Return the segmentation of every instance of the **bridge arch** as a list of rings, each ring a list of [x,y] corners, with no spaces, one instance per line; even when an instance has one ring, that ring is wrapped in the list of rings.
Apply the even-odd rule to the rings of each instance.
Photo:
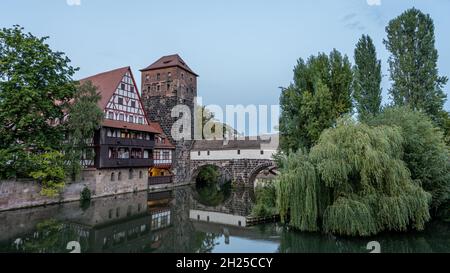
[[[209,166],[213,166],[217,167],[221,174],[221,182],[223,182],[227,180],[231,180],[233,177],[232,173],[227,167],[222,164],[218,162],[202,162],[202,163],[194,167],[191,172],[191,182],[196,182],[197,177],[199,173],[204,167]]]
[[[277,168],[277,167],[274,161],[269,161],[260,164],[254,168],[249,172],[248,181],[248,185],[252,187],[253,189],[255,186],[255,181],[257,176],[264,170],[272,170]]]

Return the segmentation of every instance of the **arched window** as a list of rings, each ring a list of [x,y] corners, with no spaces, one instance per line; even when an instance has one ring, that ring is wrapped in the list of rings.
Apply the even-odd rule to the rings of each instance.
[[[118,174],[118,179],[120,182],[122,178],[122,174],[120,171]]]
[[[113,171],[111,174],[111,181],[115,181],[115,174]]]

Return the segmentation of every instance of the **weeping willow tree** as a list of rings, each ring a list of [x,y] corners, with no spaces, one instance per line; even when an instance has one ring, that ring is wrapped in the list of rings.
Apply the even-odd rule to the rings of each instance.
[[[430,195],[412,181],[409,170],[401,159],[403,154],[403,138],[398,128],[385,126],[371,127],[364,124],[357,123],[350,119],[343,119],[338,122],[336,126],[323,132],[316,146],[312,148],[309,154],[300,151],[283,159],[282,170],[278,186],[278,205],[283,220],[298,229],[305,231],[321,230],[325,232],[339,235],[362,236],[369,236],[385,230],[405,231],[409,228],[421,230],[430,218],[429,211]]]

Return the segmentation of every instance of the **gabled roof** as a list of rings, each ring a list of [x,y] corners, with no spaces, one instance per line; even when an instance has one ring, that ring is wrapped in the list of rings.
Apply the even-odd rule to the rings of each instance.
[[[129,66],[105,72],[92,76],[85,78],[80,80],[80,84],[83,84],[84,82],[91,81],[93,85],[97,87],[99,92],[101,96],[101,100],[99,102],[99,107],[103,110],[105,109],[110,99],[116,90],[124,75],[125,75],[129,70],[131,74],[131,70]]]
[[[129,66],[105,72],[79,80],[82,85],[84,82],[91,81],[93,85],[97,87],[97,90],[101,97],[98,106],[104,111],[107,105],[126,73],[129,72],[135,85],[135,89],[138,95],[140,103],[142,104],[136,84],[130,67]],[[102,125],[106,127],[135,130],[149,132],[159,134],[161,130],[160,129],[159,125],[157,126],[153,123],[149,122],[144,108],[142,107],[143,112],[144,110],[144,115],[147,120],[148,124],[137,124],[131,123],[124,121],[120,121],[105,119],[104,120]]]
[[[193,74],[198,77],[198,75],[190,69],[190,68],[177,53],[173,55],[163,56],[155,62],[149,66],[141,70],[142,71],[154,70],[163,68],[174,67],[178,67],[187,71]]]

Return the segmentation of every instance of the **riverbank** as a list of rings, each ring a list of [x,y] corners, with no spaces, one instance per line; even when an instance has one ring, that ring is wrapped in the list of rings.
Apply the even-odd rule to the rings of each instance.
[[[52,197],[44,196],[40,194],[41,188],[38,182],[31,180],[12,180],[0,181],[0,212],[5,211],[23,209],[49,205],[60,204],[78,201],[81,199],[81,192],[84,188],[88,188],[91,192],[91,198],[94,199],[144,191],[154,192],[164,190],[169,190],[178,187],[186,186],[191,184],[190,182],[174,184],[165,184],[148,187],[147,179],[127,181],[121,185],[117,183],[112,184],[111,181],[107,184],[101,180],[94,180],[80,181],[66,184],[63,190],[58,196]]]

